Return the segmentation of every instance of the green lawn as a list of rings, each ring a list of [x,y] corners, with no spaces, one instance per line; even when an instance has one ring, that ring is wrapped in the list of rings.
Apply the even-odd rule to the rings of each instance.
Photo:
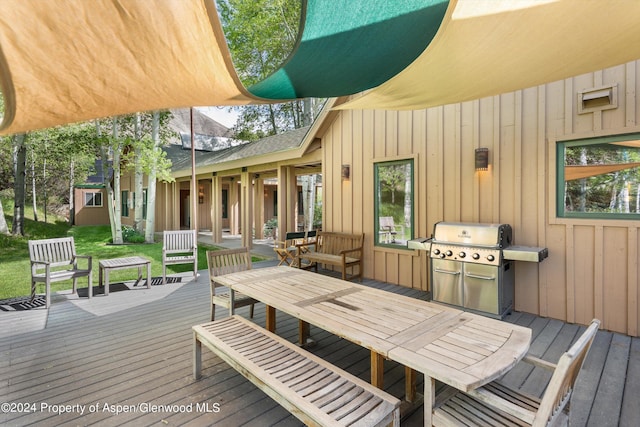
[[[30,295],[30,265],[27,240],[73,236],[76,244],[76,254],[81,255],[89,255],[93,257],[93,284],[98,285],[98,262],[103,259],[138,255],[151,260],[152,276],[162,276],[162,243],[113,245],[109,243],[111,235],[109,226],[77,226],[71,227],[62,220],[49,218],[49,223],[34,222],[32,213],[28,208],[26,214],[28,218],[25,223],[25,237],[8,236],[0,234],[0,299]],[[135,269],[115,270],[110,273],[110,283],[125,280],[131,280],[135,274]],[[207,269],[206,251],[218,247],[199,244],[198,251],[198,270]],[[2,200],[7,223],[11,229],[13,206],[12,201]],[[52,292],[72,288],[72,280],[52,283]],[[191,265],[168,265],[167,274],[179,272],[191,271]],[[87,287],[86,277],[78,280],[78,287]],[[44,293],[44,285],[38,285],[38,293]]]

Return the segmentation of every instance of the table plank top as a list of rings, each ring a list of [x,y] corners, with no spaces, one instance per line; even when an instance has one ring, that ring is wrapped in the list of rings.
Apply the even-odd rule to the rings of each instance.
[[[531,338],[530,329],[438,304],[421,300],[286,266],[280,266],[245,271],[216,277],[218,283],[263,302],[268,305],[369,349],[418,371],[463,390],[468,391],[497,378],[516,364],[527,352]]]

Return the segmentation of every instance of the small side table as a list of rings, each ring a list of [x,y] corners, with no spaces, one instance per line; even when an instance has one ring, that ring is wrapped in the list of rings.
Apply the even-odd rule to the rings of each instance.
[[[134,286],[141,282],[142,278],[142,269],[146,264],[147,273],[146,277],[147,287],[149,290],[151,287],[151,269],[150,260],[137,256],[132,257],[116,258],[112,259],[102,260],[99,263],[99,286],[103,286],[103,275],[104,273],[105,289],[104,295],[109,295],[109,271],[123,269],[138,267],[138,277]],[[88,296],[91,297],[91,291]]]

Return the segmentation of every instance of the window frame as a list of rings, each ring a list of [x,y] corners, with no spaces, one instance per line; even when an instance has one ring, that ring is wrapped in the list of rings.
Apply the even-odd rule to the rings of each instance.
[[[87,207],[102,207],[103,205],[103,199],[102,192],[100,191],[96,191],[94,192],[84,192],[84,206]],[[96,204],[95,201],[96,195],[99,195],[100,203],[101,204]],[[92,203],[88,203],[89,201],[88,196],[92,197],[91,198],[90,200],[91,202]]]
[[[580,219],[603,220],[622,220],[626,221],[633,220],[635,221],[640,220],[640,212],[636,213],[606,212],[578,212],[565,210],[565,194],[566,186],[565,175],[566,147],[575,147],[597,145],[635,140],[640,140],[640,133],[631,133],[629,134],[619,134],[559,141],[555,142],[555,169],[556,173],[555,192],[555,215],[557,219]],[[636,197],[640,197],[639,193]]]
[[[407,241],[415,238],[415,214],[416,192],[416,174],[415,167],[417,163],[415,157],[403,157],[395,159],[386,159],[374,160],[373,165],[373,186],[374,218],[374,247],[381,248],[410,250],[406,244],[388,243],[383,242],[381,238],[380,227],[380,208],[381,204],[378,198],[379,174],[379,170],[381,166],[388,166],[402,164],[409,164],[411,167],[410,178],[411,176],[411,207],[410,232],[406,239]]]

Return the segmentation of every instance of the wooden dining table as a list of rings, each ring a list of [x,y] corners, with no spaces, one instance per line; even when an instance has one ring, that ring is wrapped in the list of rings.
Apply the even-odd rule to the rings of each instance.
[[[300,343],[306,342],[310,324],[371,350],[371,383],[378,387],[383,388],[384,359],[393,360],[405,366],[406,378],[405,399],[411,402],[416,400],[416,371],[424,374],[424,413],[425,425],[431,425],[431,416],[435,395],[435,382],[440,381],[463,391],[472,390],[498,378],[513,367],[528,351],[531,338],[531,329],[446,306],[402,295],[287,266],[279,266],[244,271],[215,277],[216,281],[230,289],[232,299],[236,291],[263,302],[267,306],[266,328],[275,332],[275,314],[277,309],[296,318],[301,322]]]

